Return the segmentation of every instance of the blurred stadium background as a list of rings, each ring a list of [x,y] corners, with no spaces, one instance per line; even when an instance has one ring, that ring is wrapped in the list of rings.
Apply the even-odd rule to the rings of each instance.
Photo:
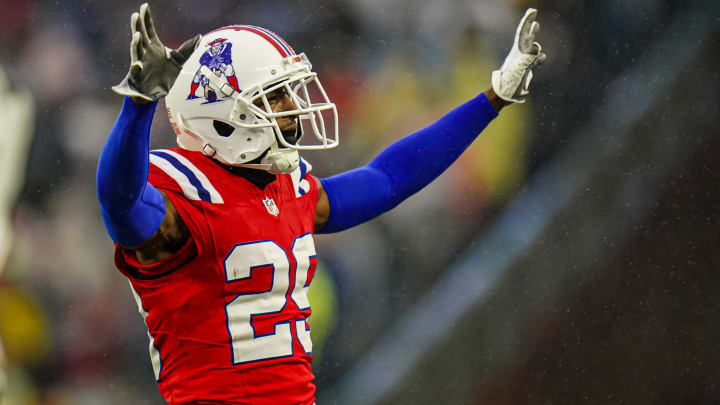
[[[388,143],[435,120],[452,107],[489,87],[490,71],[501,63],[525,7],[539,8],[540,40],[550,59],[536,74],[529,103],[507,108],[453,167],[433,184],[389,214],[348,232],[315,238],[322,268],[311,289],[319,404],[720,404],[720,119],[720,3],[716,0],[536,0],[438,0],[174,1],[150,1],[158,30],[165,43],[174,47],[193,34],[236,23],[261,24],[277,32],[309,56],[341,114],[342,144],[336,151],[306,154],[320,177],[364,164]],[[112,264],[112,244],[104,232],[95,196],[94,175],[98,154],[122,102],[109,88],[124,76],[128,67],[129,15],[140,5],[124,1],[0,0],[0,60],[14,89],[30,88],[35,100],[34,132],[23,190],[11,218],[16,233],[0,284],[0,335],[7,351],[7,384],[1,404],[161,404],[147,354],[147,334],[126,282]],[[154,147],[174,145],[172,132],[160,107],[153,128]]]

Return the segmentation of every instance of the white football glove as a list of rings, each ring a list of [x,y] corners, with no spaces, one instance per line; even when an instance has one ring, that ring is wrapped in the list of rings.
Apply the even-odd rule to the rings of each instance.
[[[526,12],[517,28],[513,45],[501,68],[492,72],[491,82],[496,95],[505,101],[523,103],[529,93],[528,88],[533,75],[531,70],[546,60],[546,55],[542,53],[540,44],[535,41],[535,35],[539,29],[539,23],[535,21],[538,10],[530,8]]]
[[[112,88],[116,93],[142,99],[150,102],[165,96],[174,83],[184,63],[198,45],[201,39],[201,35],[197,35],[183,43],[177,50],[173,50],[163,45],[158,36],[154,27],[148,4],[144,3],[140,8],[140,13],[136,12],[131,15],[131,23],[132,39],[130,47],[131,65],[128,73],[121,83]]]

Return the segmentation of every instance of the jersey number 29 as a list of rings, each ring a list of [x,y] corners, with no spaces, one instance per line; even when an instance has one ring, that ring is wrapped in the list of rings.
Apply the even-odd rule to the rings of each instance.
[[[316,256],[315,249],[311,233],[295,238],[290,254],[294,256],[297,265],[292,270],[286,251],[272,240],[252,242],[235,245],[224,261],[226,282],[233,283],[251,279],[253,269],[261,267],[272,267],[272,285],[265,291],[240,294],[226,305],[227,325],[232,345],[232,364],[238,364],[292,356],[293,346],[291,328],[295,328],[297,336],[305,352],[309,354],[313,350],[309,332],[306,328],[305,318],[279,322],[274,324],[274,329],[271,333],[260,334],[256,332],[252,320],[254,316],[281,313],[288,304],[288,292],[291,288],[290,299],[295,302],[300,310],[308,309],[310,305],[307,297],[308,275],[312,258]],[[295,272],[294,285],[290,286],[291,272]]]

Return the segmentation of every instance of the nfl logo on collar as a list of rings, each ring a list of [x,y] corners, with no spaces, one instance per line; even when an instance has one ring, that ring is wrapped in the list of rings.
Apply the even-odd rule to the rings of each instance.
[[[263,201],[264,205],[270,215],[276,216],[279,214],[279,210],[275,203],[273,199],[266,197]]]

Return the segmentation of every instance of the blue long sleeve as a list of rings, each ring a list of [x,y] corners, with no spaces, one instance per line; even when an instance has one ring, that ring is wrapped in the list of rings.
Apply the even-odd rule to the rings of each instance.
[[[121,111],[102,150],[98,163],[96,182],[102,216],[107,230],[112,239],[121,246],[130,247],[137,246],[150,239],[160,226],[165,214],[165,202],[160,192],[147,182],[149,169],[149,152],[150,130],[153,116],[158,102],[142,105],[134,103],[130,98],[126,97]]]
[[[330,202],[330,220],[319,233],[330,233],[342,231],[365,222],[391,209],[430,183],[447,169],[471,144],[480,132],[498,115],[483,93],[457,107],[434,123],[392,144],[365,166],[321,180]]]

